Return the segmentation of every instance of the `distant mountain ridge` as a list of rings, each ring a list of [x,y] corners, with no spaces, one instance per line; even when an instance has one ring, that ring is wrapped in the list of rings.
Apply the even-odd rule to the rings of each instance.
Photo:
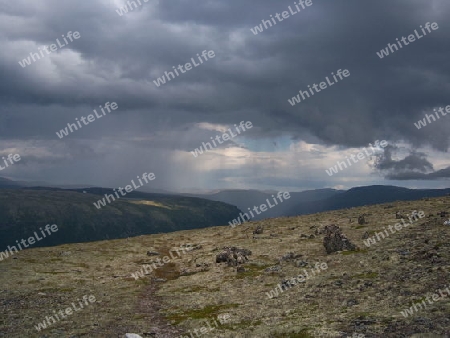
[[[410,201],[428,197],[441,197],[450,194],[450,188],[444,189],[412,189],[394,186],[376,185],[357,187],[347,190],[323,189],[311,190],[300,192],[290,192],[291,198],[279,204],[275,207],[255,216],[254,220],[286,216],[295,216],[368,205],[387,203],[397,201]],[[271,197],[270,193],[254,190],[224,190],[210,194],[191,194],[188,196],[194,196],[217,201],[221,201],[233,205],[244,211],[248,210],[247,208],[264,203],[266,199]]]
[[[92,205],[106,194],[115,194],[112,188],[90,187],[65,189],[61,187],[38,186],[33,188],[32,182],[15,181],[0,177],[0,188],[3,192],[0,196],[0,245],[8,245],[28,235],[43,225],[50,223],[72,227],[67,237],[54,236],[42,245],[54,245],[64,243],[90,241],[108,238],[112,239],[156,233],[201,228],[218,225],[227,225],[234,219],[238,218],[240,212],[246,213],[255,206],[266,204],[266,199],[271,201],[276,192],[238,189],[222,190],[207,194],[178,194],[164,191],[149,193],[142,190],[134,191],[99,210]],[[258,215],[255,212],[253,220],[310,214],[334,210],[399,201],[410,201],[430,197],[442,197],[450,194],[450,189],[411,189],[393,186],[373,185],[374,186],[357,187],[347,190],[321,189],[298,192],[290,192],[290,198]]]
[[[432,197],[442,197],[450,194],[450,188],[442,189],[411,189],[393,186],[374,185],[372,186],[356,187],[337,195],[319,201],[300,203],[292,208],[287,212],[286,216],[292,216],[308,214],[341,209],[356,207],[367,205],[371,205],[401,201],[409,201]]]
[[[54,184],[42,181],[21,181],[13,180],[4,177],[0,177],[0,189],[9,188],[7,189],[26,188],[37,188],[35,187],[43,188],[58,189],[75,190],[84,189],[95,188],[95,186],[88,184]],[[144,186],[139,190],[142,192],[153,193],[157,193],[171,195],[182,195],[176,193],[161,189],[149,188]]]
[[[246,190],[233,189],[229,190],[224,190],[211,194],[185,194],[188,196],[193,196],[216,201],[220,201],[228,204],[235,205],[241,210],[245,212],[250,208],[266,203],[266,199],[272,200],[272,195],[276,195],[276,192],[273,193],[256,190]],[[303,203],[317,201],[341,194],[343,193],[343,191],[332,189],[317,189],[300,192],[290,192],[290,198],[280,203],[275,207],[267,210],[259,215],[255,215],[254,220],[255,220],[285,216],[291,209],[296,207],[298,204]]]

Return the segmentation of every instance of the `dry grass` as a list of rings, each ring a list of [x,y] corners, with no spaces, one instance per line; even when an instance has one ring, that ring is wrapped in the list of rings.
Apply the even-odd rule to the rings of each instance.
[[[444,334],[450,326],[449,320],[450,306],[448,300],[443,300],[405,320],[399,313],[413,301],[420,299],[428,292],[447,285],[450,276],[449,265],[450,227],[442,226],[443,219],[435,217],[426,218],[369,248],[365,247],[361,238],[365,231],[374,232],[396,223],[395,210],[407,213],[413,210],[423,210],[427,215],[450,210],[450,198],[436,198],[411,202],[390,203],[394,208],[384,205],[370,206],[297,217],[264,220],[235,227],[219,227],[106,241],[27,250],[21,252],[13,259],[0,262],[0,306],[4,314],[0,320],[0,337],[119,337],[126,332],[144,333],[159,332],[157,327],[168,323],[180,332],[205,326],[202,322],[226,313],[231,315],[230,322],[215,330],[213,336],[221,337],[345,337],[355,332],[365,333],[367,337],[409,337],[412,333],[429,332]],[[296,276],[304,270],[289,262],[281,262],[282,272],[271,274],[264,272],[265,268],[278,264],[278,258],[289,252],[303,254],[302,260],[312,263],[325,261],[329,268],[304,284],[298,285],[270,300],[266,294],[284,278]],[[301,238],[301,234],[314,234],[313,225],[321,226],[331,223],[339,224],[347,236],[364,250],[352,253],[326,254],[322,244],[323,234],[311,239]],[[153,257],[146,256],[147,250],[156,250],[167,256],[170,250],[188,243],[200,244],[202,249],[190,251],[138,281],[130,276],[140,269],[142,263],[151,261]],[[79,297],[91,294],[98,298],[96,303],[38,334],[33,326],[55,310],[64,309]],[[215,263],[215,255],[222,246],[237,246],[252,250],[249,263],[245,264],[247,272],[238,274],[235,268]],[[250,231],[259,224],[264,225],[264,233],[254,240]],[[367,225],[357,225],[357,216],[363,213],[370,214]],[[429,258],[426,254],[434,250],[441,256]],[[146,308],[141,304],[151,301],[156,302]]]

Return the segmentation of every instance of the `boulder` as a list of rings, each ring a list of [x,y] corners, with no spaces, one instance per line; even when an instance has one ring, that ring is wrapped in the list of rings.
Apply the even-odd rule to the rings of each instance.
[[[342,232],[339,226],[333,224],[325,227],[325,236],[323,242],[325,248],[328,255],[329,254],[338,251],[356,251],[357,247],[353,244],[350,241]]]
[[[364,213],[362,216],[361,214],[358,218],[358,224],[361,225],[365,224],[366,222]]]
[[[276,266],[272,266],[265,269],[264,271],[270,273],[278,273],[282,271],[282,267],[279,265],[274,265]]]
[[[300,260],[296,262],[296,266],[299,267],[304,267],[308,266],[308,263],[306,261]]]
[[[280,261],[290,261],[294,260],[303,256],[302,254],[295,254],[292,252],[288,252],[288,253],[282,256],[279,260]]]
[[[259,224],[253,232],[253,234],[262,234],[263,232],[263,227],[260,225]]]

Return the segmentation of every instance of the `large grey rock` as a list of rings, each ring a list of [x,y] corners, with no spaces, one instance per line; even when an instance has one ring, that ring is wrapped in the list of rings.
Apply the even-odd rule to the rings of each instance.
[[[326,250],[327,254],[329,254],[338,251],[356,251],[357,247],[353,244],[350,241],[342,232],[339,226],[333,224],[325,227],[325,232],[326,236],[324,237],[323,244]]]
[[[361,225],[365,224],[366,222],[364,213],[362,216],[361,214],[358,218],[358,224]]]

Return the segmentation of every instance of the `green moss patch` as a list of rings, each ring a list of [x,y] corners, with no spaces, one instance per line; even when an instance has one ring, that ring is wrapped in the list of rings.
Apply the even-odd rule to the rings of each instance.
[[[166,315],[167,319],[173,323],[173,324],[177,325],[189,319],[195,319],[199,320],[206,319],[210,319],[215,317],[229,309],[239,307],[239,304],[225,304],[223,305],[210,305],[205,307],[201,309],[195,310],[197,309],[186,310],[181,313],[170,314]]]
[[[315,337],[310,334],[309,335],[308,329],[302,329],[302,330],[298,332],[284,333],[275,333],[271,334],[271,337],[274,338],[313,338]]]
[[[364,254],[368,252],[368,250],[362,249],[363,250],[349,251],[342,251],[341,254],[344,255],[360,254]]]

